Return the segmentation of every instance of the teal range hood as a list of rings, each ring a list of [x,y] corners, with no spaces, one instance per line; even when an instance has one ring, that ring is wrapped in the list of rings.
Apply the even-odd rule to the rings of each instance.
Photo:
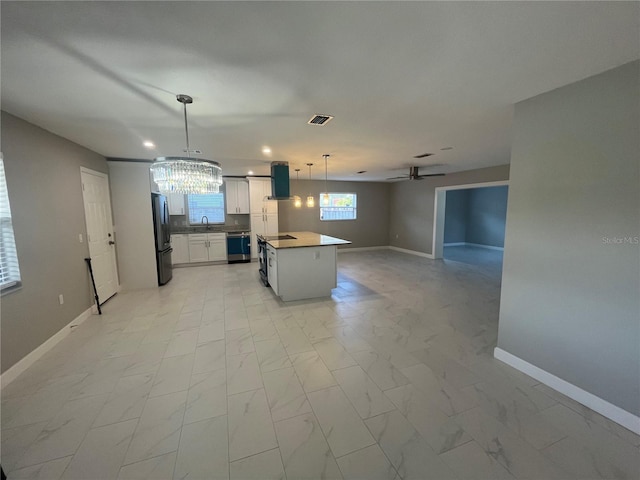
[[[290,200],[289,167],[288,162],[283,162],[275,161],[271,163],[271,173],[272,195],[269,199],[284,200]]]

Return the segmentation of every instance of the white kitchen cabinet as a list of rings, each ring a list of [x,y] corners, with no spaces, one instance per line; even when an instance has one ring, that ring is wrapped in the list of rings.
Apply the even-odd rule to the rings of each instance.
[[[208,247],[207,240],[207,234],[190,234],[188,237],[189,259],[191,263],[198,262],[205,262],[209,261]]]
[[[269,284],[276,295],[279,295],[278,273],[277,250],[271,246],[267,244],[267,268],[268,280]]]
[[[222,233],[214,233],[212,234],[207,234],[207,239],[209,246],[209,261],[227,261],[226,234]]]
[[[168,194],[169,212],[170,215],[186,215],[185,202],[185,194],[178,194],[172,193],[174,194]]]
[[[257,214],[251,214],[250,220],[251,222],[251,258],[257,258],[258,254],[257,248],[256,235],[270,236],[271,235],[277,235],[279,231],[278,222],[278,215],[270,213],[261,213]]]
[[[190,263],[189,248],[189,240],[187,234],[172,234],[171,237],[171,245],[173,249],[172,256],[172,265]]]
[[[269,284],[276,295],[286,302],[311,298],[330,297],[332,289],[337,287],[337,247],[333,245],[328,245],[294,248],[274,248],[268,244],[267,249],[267,271]]]
[[[225,180],[226,210],[227,214],[249,214],[250,210],[249,206],[250,202],[249,193],[249,182],[242,180]]]
[[[215,261],[226,261],[227,257],[226,250],[226,234],[222,233],[210,233],[208,234],[192,234],[188,235],[189,259],[191,263]]]
[[[266,200],[266,197],[271,195],[271,178],[249,178],[250,205],[251,215],[250,219],[252,235],[251,244],[251,258],[256,259],[258,254],[257,249],[256,235],[275,235],[279,232],[278,223],[278,200]]]
[[[267,213],[278,214],[278,205],[277,200],[266,200],[267,197],[271,196],[271,178],[250,178],[249,181],[250,205],[250,214]]]

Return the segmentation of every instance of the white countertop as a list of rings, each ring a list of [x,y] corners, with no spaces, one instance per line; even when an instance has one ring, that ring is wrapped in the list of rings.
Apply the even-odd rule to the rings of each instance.
[[[353,242],[346,240],[337,238],[312,232],[279,232],[278,235],[290,235],[296,238],[294,239],[280,240],[267,240],[267,244],[276,249],[310,247],[344,245],[350,244]]]

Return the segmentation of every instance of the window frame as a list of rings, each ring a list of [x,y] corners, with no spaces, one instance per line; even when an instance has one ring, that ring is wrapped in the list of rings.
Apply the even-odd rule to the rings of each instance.
[[[4,160],[2,152],[0,152],[0,296],[18,289],[22,286],[22,281],[12,220],[11,209],[4,165]],[[3,281],[6,271],[7,280]]]
[[[321,192],[318,199],[320,220],[324,222],[325,221],[331,222],[332,221],[353,221],[357,220],[357,196],[358,196],[356,192]],[[331,195],[340,195],[338,196],[350,195],[353,197],[353,201],[354,205],[351,207],[330,207],[332,206],[324,207],[322,204],[322,199],[324,194],[329,194],[331,200]],[[328,208],[341,208],[350,209],[353,213],[353,218],[323,218],[323,210]]]
[[[222,213],[222,220],[221,222],[209,220],[208,225],[224,225],[226,221],[226,201],[224,192],[220,191],[222,192],[211,194],[187,194],[186,197],[187,215],[188,221],[190,226],[197,226],[202,225],[201,219],[196,223],[192,223],[191,210],[191,203],[190,198],[194,196],[213,195],[220,195],[222,201],[220,209]],[[210,217],[205,213],[204,216]]]

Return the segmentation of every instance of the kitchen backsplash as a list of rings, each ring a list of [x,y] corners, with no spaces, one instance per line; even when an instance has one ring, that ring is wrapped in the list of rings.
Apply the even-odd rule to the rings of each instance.
[[[172,233],[184,233],[209,232],[250,231],[250,215],[246,214],[240,214],[236,215],[228,214],[225,217],[225,224],[210,224],[208,231],[206,226],[196,225],[189,225],[187,215],[170,215],[171,229]]]

